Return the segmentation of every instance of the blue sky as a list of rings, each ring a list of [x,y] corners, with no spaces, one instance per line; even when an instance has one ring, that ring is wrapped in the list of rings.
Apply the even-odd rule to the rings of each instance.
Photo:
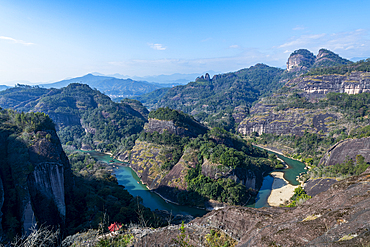
[[[92,72],[107,74],[118,73],[131,76],[142,76],[181,73],[200,73],[211,70],[221,73],[238,70],[260,62],[272,66],[280,67],[284,66],[291,52],[297,49],[306,48],[316,54],[320,48],[327,48],[348,59],[356,57],[370,57],[370,19],[368,13],[370,1],[323,1],[225,1],[221,0],[207,1],[168,1],[164,0],[150,1],[108,1],[88,1],[0,0],[0,85],[10,81],[25,80],[32,82],[50,82],[83,75]]]

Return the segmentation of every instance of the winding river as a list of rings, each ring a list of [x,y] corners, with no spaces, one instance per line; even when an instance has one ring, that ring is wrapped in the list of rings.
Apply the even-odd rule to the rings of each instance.
[[[181,206],[170,203],[168,203],[155,193],[154,193],[147,189],[145,185],[141,183],[140,179],[136,174],[131,168],[126,166],[122,166],[123,163],[120,161],[112,158],[110,155],[94,151],[89,151],[88,153],[95,158],[99,160],[110,164],[112,160],[116,163],[121,165],[115,166],[115,174],[117,178],[119,184],[125,186],[125,188],[131,195],[136,196],[140,196],[143,200],[143,205],[153,210],[157,209],[162,210],[166,210],[174,215],[178,214],[187,215],[191,215],[196,217],[204,215],[208,211],[191,207]]]
[[[126,166],[122,166],[122,162],[118,160],[113,159],[110,155],[94,151],[89,151],[90,155],[99,160],[110,164],[112,160],[119,165],[115,166],[115,174],[119,184],[124,186],[132,196],[140,196],[143,200],[143,205],[153,210],[157,209],[162,210],[166,210],[174,215],[179,214],[187,215],[189,214],[195,216],[195,217],[204,215],[207,211],[191,207],[181,206],[170,203],[168,203],[156,194],[147,189],[145,185],[142,184],[139,178],[131,168]],[[276,155],[286,162],[289,168],[280,171],[284,172],[284,178],[293,185],[297,185],[300,183],[295,179],[303,172],[305,172],[305,165],[300,162],[283,156],[279,154]],[[267,203],[267,199],[271,192],[273,180],[272,176],[268,175],[264,177],[262,186],[254,204],[247,206],[257,208],[269,206]]]

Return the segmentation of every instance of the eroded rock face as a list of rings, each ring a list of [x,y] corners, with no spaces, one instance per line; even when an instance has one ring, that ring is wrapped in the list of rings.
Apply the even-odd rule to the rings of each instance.
[[[301,50],[297,50],[291,54],[288,60],[287,65],[287,71],[290,72],[297,72],[302,70],[306,70],[313,66],[314,63],[316,58],[313,53],[305,49],[299,49]]]
[[[254,132],[257,132],[260,136],[262,133],[285,134],[292,134],[302,136],[306,130],[316,132],[323,131],[321,132],[326,133],[330,127],[341,115],[339,113],[305,109],[301,109],[289,109],[285,111],[276,112],[270,109],[268,112],[262,112],[244,120],[240,124],[238,128],[239,132],[245,135],[250,135]]]
[[[294,92],[300,97],[304,97],[310,101],[314,102],[325,97],[329,92],[355,94],[366,92],[370,92],[370,72],[353,72],[348,75],[332,75],[314,76],[298,77],[290,81],[286,85],[286,92],[282,93],[280,92],[276,93],[269,99],[262,99],[254,106],[250,110],[251,117],[246,118],[239,124],[238,131],[246,135],[256,132],[259,134],[266,133],[303,135],[305,130],[315,133],[321,132],[325,134],[329,132],[334,126],[339,124],[339,120],[343,119],[343,115],[329,108],[323,109],[290,108],[283,110],[278,110],[279,106],[290,102],[286,101]]]
[[[203,126],[199,124],[198,128],[188,128],[177,126],[176,126],[174,122],[170,120],[162,120],[154,119],[150,118],[146,124],[145,123],[144,130],[147,132],[153,133],[155,131],[161,134],[165,131],[169,132],[169,133],[181,136],[197,137],[199,134],[203,134],[208,130]]]
[[[287,72],[298,72],[302,71],[302,72],[306,71],[311,68],[319,67],[323,67],[323,66],[327,67],[340,65],[352,63],[352,62],[346,59],[341,58],[338,54],[333,53],[333,52],[326,49],[320,49],[317,56],[305,49],[300,49],[293,52],[290,56],[287,63]]]
[[[370,72],[353,72],[348,75],[331,75],[313,76],[299,77],[290,81],[286,86],[292,86],[292,89],[296,89],[304,91],[304,96],[311,99],[316,98],[320,98],[331,92],[353,94],[357,94],[370,91]]]
[[[351,159],[355,161],[357,155],[362,155],[365,159],[366,162],[370,162],[370,138],[352,139],[347,139],[339,142],[329,149],[320,161],[319,165],[329,166],[342,163],[346,161],[346,159]]]
[[[63,229],[66,215],[65,193],[72,189],[73,180],[69,162],[62,148],[59,140],[54,130],[48,130],[46,131],[38,131],[34,133],[29,133],[27,138],[12,135],[5,139],[1,138],[1,145],[7,150],[0,150],[4,162],[0,170],[2,181],[8,181],[4,189],[0,189],[0,197],[2,192],[5,199],[0,203],[4,214],[10,215],[18,220],[21,225],[20,230],[27,235],[31,226],[45,224],[60,227]],[[18,210],[9,212],[11,203],[16,203]],[[17,193],[18,197],[13,197],[9,194],[14,194],[14,189]],[[3,157],[4,153],[7,156]]]

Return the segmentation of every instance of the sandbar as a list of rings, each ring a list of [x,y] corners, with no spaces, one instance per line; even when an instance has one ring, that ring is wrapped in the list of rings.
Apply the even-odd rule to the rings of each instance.
[[[269,175],[273,176],[274,180],[272,185],[272,189],[267,201],[270,206],[278,206],[291,198],[294,194],[294,189],[298,187],[299,186],[294,186],[290,184],[287,180],[285,180],[283,176],[285,174],[282,172],[273,172]]]

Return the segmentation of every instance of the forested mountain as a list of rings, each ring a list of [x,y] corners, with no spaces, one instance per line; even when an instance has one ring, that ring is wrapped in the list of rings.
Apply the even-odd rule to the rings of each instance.
[[[254,147],[253,143],[278,149],[304,161],[312,167],[305,179],[325,176],[340,177],[356,176],[335,184],[326,192],[293,209],[283,208],[250,209],[234,206],[215,211],[179,229],[171,227],[156,230],[135,228],[135,241],[158,243],[188,244],[209,243],[231,243],[263,245],[292,244],[362,243],[362,239],[368,240],[368,173],[363,174],[370,161],[370,93],[370,60],[352,63],[322,48],[317,56],[301,49],[291,55],[299,59],[291,62],[292,71],[288,72],[261,64],[233,73],[218,75],[212,78],[207,74],[184,86],[151,92],[156,98],[147,98],[157,109],[150,112],[137,100],[124,99],[119,103],[114,102],[107,96],[87,85],[75,83],[59,89],[50,89],[20,85],[0,92],[0,105],[28,113],[0,109],[0,189],[1,225],[10,238],[33,225],[33,213],[39,224],[60,225],[66,235],[98,227],[108,218],[108,222],[137,223],[144,221],[147,226],[157,227],[167,223],[141,205],[139,198],[134,198],[118,185],[110,167],[93,159],[88,155],[77,152],[68,153],[69,162],[60,144],[52,119],[55,123],[62,143],[74,148],[92,149],[112,152],[117,158],[127,161],[147,186],[167,199],[183,205],[213,208],[230,205],[245,205],[255,198],[266,173],[284,167],[275,156]],[[83,235],[78,234],[64,241],[71,244]],[[224,130],[236,127],[241,134],[237,135]],[[133,239],[131,234],[117,237],[118,241],[126,237]],[[99,244],[106,246],[108,242],[100,239]],[[306,236],[296,241],[298,234]],[[170,107],[183,109],[188,114]],[[300,63],[301,55],[307,58]],[[300,68],[295,71],[294,62]],[[281,230],[282,223],[288,227]]]
[[[63,80],[58,82],[47,84],[43,84],[39,85],[40,87],[51,88],[59,88],[66,87],[70,84],[73,83],[88,84],[91,88],[95,88],[112,98],[124,98],[136,96],[154,91],[155,90],[163,87],[167,87],[168,85],[157,84],[144,81],[137,81],[129,79],[120,79],[113,77],[103,76],[99,76],[88,74],[84,76],[71,79]]]
[[[196,82],[191,82],[186,85],[174,87],[166,91],[161,89],[153,92],[149,96],[144,95],[137,98],[150,108],[167,107],[179,110],[192,115],[198,120],[207,123],[212,126],[224,127],[231,130],[234,127],[235,119],[233,114],[248,114],[248,107],[262,95],[271,93],[283,85],[279,82],[283,75],[283,70],[262,64],[258,64],[249,68],[240,70],[236,72],[216,75],[212,78],[208,75],[197,78]],[[244,106],[246,108],[239,108]]]
[[[34,87],[31,86],[18,84],[16,86],[0,92],[0,106],[4,108],[9,108],[16,109],[20,111],[28,111],[32,107],[32,103],[38,100],[42,96],[50,92],[50,90],[44,88],[40,88],[36,86]]]
[[[107,96],[101,93],[97,90],[93,90],[87,85],[75,83],[61,89],[48,89],[36,87],[25,86],[21,86],[13,88],[0,92],[0,107],[10,107],[19,111],[32,112],[43,112],[49,115],[57,125],[58,134],[62,143],[72,145],[77,148],[98,149],[105,151],[113,151],[120,145],[125,145],[127,138],[140,132],[144,125],[148,111],[142,106],[140,102],[133,100],[127,100],[121,103],[115,103]]]

